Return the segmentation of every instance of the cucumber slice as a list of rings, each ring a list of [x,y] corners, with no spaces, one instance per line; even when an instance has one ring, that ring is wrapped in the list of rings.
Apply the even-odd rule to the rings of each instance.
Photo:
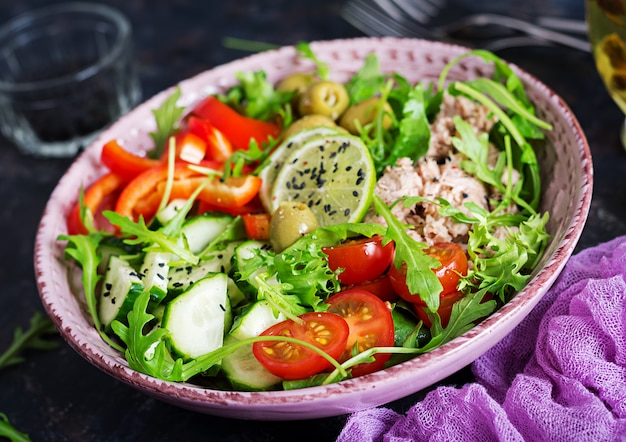
[[[151,301],[157,304],[164,300],[167,294],[168,284],[169,263],[172,255],[168,253],[152,252],[147,252],[141,267],[141,271],[144,288],[150,291],[151,295]]]
[[[164,209],[156,214],[155,218],[160,224],[162,226],[166,224],[184,207],[187,202],[187,199],[174,199],[168,203]]]
[[[241,340],[260,335],[264,331],[268,328],[286,319],[282,313],[275,315],[273,310],[266,300],[260,300],[246,308],[244,312],[236,318],[229,335]]]
[[[223,249],[213,251],[209,254],[195,266],[187,265],[170,267],[168,274],[167,290],[169,299],[177,296],[189,288],[197,281],[204,278],[210,273],[229,273],[231,269],[231,264],[235,249],[239,244],[239,242],[231,242],[226,244]],[[241,295],[233,291],[233,296],[238,297]],[[239,301],[232,303],[236,305]]]
[[[197,282],[188,290],[177,297],[166,306],[163,318],[163,327],[169,331],[169,338],[172,350],[184,358],[191,359],[206,354],[221,347],[223,343],[226,308],[230,306],[227,296],[228,276],[222,273],[214,273]]]
[[[145,289],[139,274],[131,267],[129,263],[117,256],[110,256],[103,282],[101,295],[99,299],[99,317],[102,324],[108,330],[112,321],[117,319],[125,324],[127,320],[126,316],[133,307],[135,300]]]
[[[252,351],[252,345],[250,344],[239,348],[222,359],[221,367],[228,380],[236,390],[253,391],[263,391],[272,389],[280,384],[282,379],[272,374],[263,367],[257,360]],[[224,341],[224,346],[238,341],[235,337],[228,335]]]
[[[185,223],[182,229],[182,234],[186,237],[191,252],[195,254],[199,254],[225,231],[234,220],[232,216],[226,214],[206,213],[190,219]]]

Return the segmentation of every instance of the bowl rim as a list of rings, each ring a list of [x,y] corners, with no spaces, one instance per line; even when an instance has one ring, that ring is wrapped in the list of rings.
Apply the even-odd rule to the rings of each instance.
[[[560,111],[575,134],[582,167],[581,199],[575,202],[574,216],[564,230],[563,238],[546,263],[514,298],[474,328],[431,352],[375,373],[325,386],[286,391],[248,392],[213,390],[187,383],[174,383],[158,379],[136,372],[108,355],[88,346],[87,338],[75,335],[72,329],[76,319],[67,317],[56,309],[55,295],[49,283],[57,261],[45,257],[56,256],[54,250],[56,237],[65,227],[63,218],[52,208],[63,199],[61,192],[66,180],[84,166],[98,167],[94,153],[124,120],[152,108],[178,86],[182,87],[212,73],[267,58],[272,60],[294,53],[294,46],[284,46],[277,49],[240,58],[200,73],[158,93],[138,106],[104,131],[73,163],[54,189],[43,213],[35,241],[35,270],[38,289],[44,308],[70,346],[89,362],[108,374],[153,396],[189,409],[216,415],[256,419],[281,420],[308,418],[292,409],[294,404],[316,401],[317,409],[310,417],[328,417],[387,403],[423,389],[414,387],[416,373],[427,376],[419,384],[436,382],[457,371],[459,366],[469,365],[476,357],[470,350],[479,346],[492,347],[520,322],[544,296],[532,296],[532,291],[541,286],[550,287],[563,268],[581,235],[591,204],[593,173],[590,149],[581,127],[567,104],[551,89],[536,78],[511,63],[506,62],[520,77],[528,88],[529,82]],[[393,47],[413,45],[415,49],[425,47],[432,50],[443,49],[457,55],[470,49],[453,44],[408,38],[386,37],[361,37],[346,39],[310,41],[311,48],[352,47],[362,45]],[[378,391],[383,379],[387,389],[401,394],[379,394],[380,399],[373,402],[367,399]],[[349,397],[356,402],[345,409],[337,405],[337,397]],[[491,331],[495,325],[507,332],[496,336]],[[425,365],[438,368],[424,373]],[[94,328],[93,334],[99,338]]]

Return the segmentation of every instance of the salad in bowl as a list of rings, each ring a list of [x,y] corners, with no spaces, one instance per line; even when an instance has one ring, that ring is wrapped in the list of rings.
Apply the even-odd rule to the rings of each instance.
[[[265,395],[324,389],[378,376],[438,352],[497,317],[540,272],[555,246],[552,216],[543,200],[546,191],[541,163],[554,122],[539,113],[518,71],[490,52],[457,50],[437,70],[419,78],[384,65],[375,50],[362,55],[352,70],[325,60],[314,44],[302,43],[291,49],[290,69],[282,75],[241,64],[229,81],[188,92],[184,83],[161,94],[146,127],[133,127],[131,137],[113,126],[88,150],[97,163],[95,175],[84,179],[63,216],[65,230],[54,238],[74,294],[98,344],[126,373],[194,390],[190,408],[202,391]],[[486,73],[458,80],[453,73],[469,63]],[[557,276],[552,270],[543,285]],[[150,386],[158,396],[170,395]]]

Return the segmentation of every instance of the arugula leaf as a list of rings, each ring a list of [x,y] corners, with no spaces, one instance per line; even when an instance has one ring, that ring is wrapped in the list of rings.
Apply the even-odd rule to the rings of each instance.
[[[24,358],[19,354],[26,349],[50,350],[58,347],[58,342],[43,339],[44,336],[58,333],[52,322],[49,318],[44,316],[39,312],[35,312],[30,320],[29,328],[24,332],[19,326],[15,330],[13,340],[9,348],[0,355],[0,369],[23,362]]]
[[[193,254],[186,245],[182,246],[175,240],[165,234],[161,231],[154,231],[149,229],[141,216],[137,222],[135,222],[113,211],[104,211],[103,214],[112,224],[117,226],[129,237],[124,240],[128,244],[151,244],[143,250],[148,251],[169,252],[174,254],[184,261],[196,265],[199,261],[199,257]]]
[[[157,129],[155,132],[149,132],[154,142],[154,148],[149,153],[150,158],[161,158],[165,148],[167,140],[176,129],[185,109],[176,105],[181,95],[181,90],[178,86],[173,93],[165,100],[159,108],[152,111],[155,118]]]
[[[11,425],[6,414],[0,412],[0,438],[4,437],[8,439],[13,442],[31,442],[30,438],[27,434],[19,432],[16,428]]]
[[[316,74],[320,79],[325,80],[327,79],[330,71],[330,69],[327,63],[321,61],[317,56],[312,50],[308,42],[301,41],[296,44],[296,49],[301,56],[305,58],[312,60],[316,66],[317,70]]]
[[[444,344],[461,335],[475,326],[476,321],[489,315],[495,310],[496,306],[495,300],[483,301],[484,296],[488,293],[487,288],[477,292],[468,294],[453,305],[448,325],[445,329],[441,326],[441,321],[437,313],[428,312],[429,318],[433,323],[430,329],[431,335],[431,340],[425,345],[419,348],[420,353],[426,353]]]
[[[103,340],[115,349],[122,352],[122,347],[116,342],[111,339],[104,331],[97,309],[96,286],[101,276],[98,273],[98,267],[101,260],[97,250],[103,235],[102,233],[94,233],[87,235],[62,235],[57,238],[60,240],[68,240],[65,250],[65,255],[74,259],[82,267],[82,284],[89,313],[96,329]]]
[[[368,54],[365,58],[363,66],[344,84],[349,95],[351,104],[355,104],[380,93],[386,82],[385,76],[381,73],[379,61],[375,54]]]
[[[239,84],[230,88],[225,95],[219,96],[220,100],[228,104],[239,112],[249,117],[266,121],[272,119],[279,111],[284,106],[292,100],[294,92],[277,91],[272,83],[267,80],[265,70],[254,71],[238,72],[235,77],[239,80]]]
[[[405,263],[407,271],[406,280],[410,293],[419,294],[430,310],[435,311],[439,308],[440,299],[439,294],[444,289],[432,269],[441,266],[440,262],[435,258],[429,256],[422,250],[428,246],[411,238],[406,231],[407,227],[398,220],[384,202],[378,196],[373,195],[375,211],[384,218],[387,224],[387,231],[384,236],[383,245],[394,240],[395,248],[394,266],[399,270]]]
[[[418,83],[409,93],[402,110],[402,117],[399,122],[399,133],[395,139],[392,149],[382,165],[383,167],[387,165],[394,165],[399,158],[405,157],[409,157],[415,160],[421,157],[428,151],[431,133],[427,116],[424,90],[422,85]]]

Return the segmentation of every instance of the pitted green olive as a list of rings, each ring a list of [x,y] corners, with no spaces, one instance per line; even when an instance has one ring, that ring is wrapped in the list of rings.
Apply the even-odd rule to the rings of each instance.
[[[301,96],[298,105],[298,112],[302,115],[317,114],[324,115],[335,121],[345,111],[349,104],[349,95],[344,85],[332,81],[324,80],[311,84]]]
[[[270,243],[276,252],[280,252],[292,244],[301,237],[314,230],[318,227],[318,223],[313,213],[307,205],[299,202],[281,202],[279,206],[274,213],[270,225]]]
[[[373,122],[375,120],[380,104],[380,98],[376,97],[372,97],[350,106],[340,118],[339,125],[353,134],[358,135],[359,133],[358,127],[362,127]],[[392,123],[392,109],[388,102],[384,102],[382,112],[383,110],[382,127],[388,130]]]
[[[305,92],[309,86],[313,83],[315,79],[313,75],[308,73],[293,73],[288,76],[279,82],[276,87],[276,91],[287,92],[296,91],[296,95],[299,95]]]
[[[284,140],[288,138],[296,133],[306,129],[309,129],[322,126],[340,129],[344,130],[337,125],[334,120],[326,116],[317,114],[310,114],[302,117],[295,121],[288,127],[283,136]]]

